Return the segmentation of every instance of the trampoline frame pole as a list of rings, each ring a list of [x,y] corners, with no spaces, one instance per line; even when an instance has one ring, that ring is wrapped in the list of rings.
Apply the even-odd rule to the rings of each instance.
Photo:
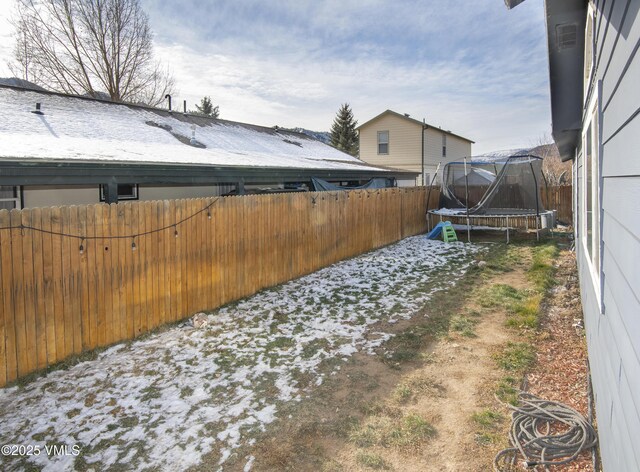
[[[437,176],[441,163],[442,162],[439,162],[436,168],[436,170],[433,177],[429,183],[427,195],[426,205],[426,209],[427,221],[428,231],[431,231],[430,223],[429,206],[431,190],[434,182]],[[424,171],[423,173],[423,178],[424,176]]]
[[[535,187],[536,203],[536,238],[538,242],[539,240],[540,225],[539,202],[539,191],[537,181],[531,160],[530,161],[530,166],[532,173],[533,178]]]
[[[467,159],[465,156],[464,161],[465,183],[465,203],[466,211],[467,233],[467,239],[470,244],[470,229],[469,206],[469,197],[468,184],[467,163]]]

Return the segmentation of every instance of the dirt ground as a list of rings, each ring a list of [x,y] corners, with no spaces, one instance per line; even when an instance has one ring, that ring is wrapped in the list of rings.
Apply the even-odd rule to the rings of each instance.
[[[504,402],[515,402],[515,391],[525,385],[533,393],[569,404],[587,414],[587,375],[584,333],[580,327],[581,311],[573,253],[565,248],[556,253],[555,244],[547,245],[541,253],[532,243],[520,242],[509,246],[494,244],[455,286],[434,296],[422,313],[407,321],[380,327],[397,335],[375,356],[357,355],[308,398],[280,414],[282,420],[261,439],[225,464],[225,470],[243,470],[248,457],[257,471],[359,471],[382,470],[411,471],[490,471],[495,453],[508,446],[509,411]],[[579,461],[556,470],[592,470],[589,454]],[[198,470],[216,470],[217,466],[206,461]],[[535,271],[543,256],[548,262],[541,273]]]

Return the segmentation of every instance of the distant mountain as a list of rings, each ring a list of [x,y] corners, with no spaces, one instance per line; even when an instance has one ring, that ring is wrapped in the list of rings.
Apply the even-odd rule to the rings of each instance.
[[[304,134],[312,138],[322,142],[326,144],[330,144],[330,133],[325,131],[314,131],[298,127],[294,128],[288,128],[287,130],[299,133]]]
[[[0,78],[0,85],[3,85],[23,88],[32,90],[37,91],[46,91],[46,89],[40,86],[26,80],[14,77],[9,78]]]

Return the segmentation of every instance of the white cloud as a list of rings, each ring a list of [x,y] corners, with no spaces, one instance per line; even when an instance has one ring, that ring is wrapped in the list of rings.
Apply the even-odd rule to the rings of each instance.
[[[14,0],[0,0],[0,77],[4,77],[10,75],[8,64],[12,54],[14,40],[13,35],[13,27],[10,23],[9,19],[14,6]]]

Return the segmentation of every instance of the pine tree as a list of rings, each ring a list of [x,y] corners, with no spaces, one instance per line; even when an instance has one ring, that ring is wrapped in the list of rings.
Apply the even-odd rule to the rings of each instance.
[[[348,103],[346,103],[341,106],[333,123],[331,130],[331,145],[353,156],[357,156],[359,152],[359,144],[358,135],[356,130],[357,122],[354,118],[353,113]]]
[[[219,118],[219,106],[214,107],[210,97],[206,96],[201,99],[200,105],[196,104],[196,110],[197,108],[196,114],[208,116],[214,118]]]

